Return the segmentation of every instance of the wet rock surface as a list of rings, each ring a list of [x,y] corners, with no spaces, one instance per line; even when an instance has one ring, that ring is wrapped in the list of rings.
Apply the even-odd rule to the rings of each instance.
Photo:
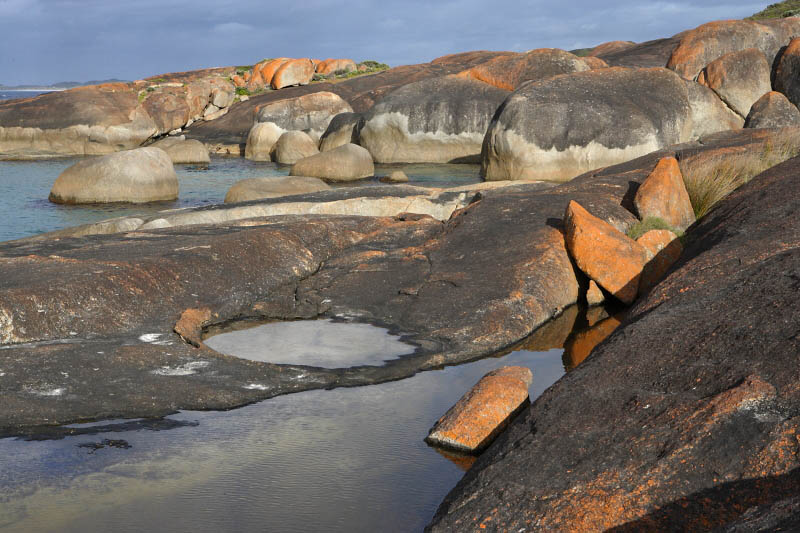
[[[577,368],[548,390],[486,451],[444,502],[428,529],[438,531],[483,528],[490,530],[711,530],[742,531],[758,525],[798,525],[800,513],[795,491],[800,481],[798,432],[800,428],[799,315],[796,302],[800,269],[800,222],[797,216],[800,159],[793,159],[760,175],[725,200],[690,230],[688,247],[671,273],[630,311],[622,325]]]
[[[281,394],[314,388],[360,385],[401,378],[422,370],[492,354],[525,338],[579,298],[578,277],[564,245],[560,223],[569,200],[577,200],[591,213],[623,231],[636,220],[630,211],[633,192],[662,156],[690,157],[713,150],[762,145],[768,138],[763,130],[745,130],[700,143],[653,154],[625,164],[595,171],[556,187],[524,183],[473,193],[446,193],[463,206],[443,221],[420,215],[382,217],[293,215],[264,217],[254,206],[295,205],[299,197],[313,203],[339,198],[419,197],[419,189],[402,185],[331,190],[300,196],[174,212],[164,222],[136,223],[137,231],[69,238],[67,232],[0,244],[0,398],[0,433],[14,432],[23,426],[46,425],[98,418],[158,416],[180,409],[229,408]],[[419,347],[415,353],[380,366],[332,370],[254,362],[224,356],[182,339],[197,339],[196,329],[248,317],[264,319],[346,318],[385,326]],[[189,308],[196,320],[178,321]]]

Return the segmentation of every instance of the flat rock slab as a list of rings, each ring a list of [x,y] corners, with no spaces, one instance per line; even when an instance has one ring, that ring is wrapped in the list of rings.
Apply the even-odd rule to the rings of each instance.
[[[38,237],[0,244],[0,435],[18,432],[25,427],[113,417],[161,416],[182,409],[222,409],[300,390],[375,383],[409,376],[418,371],[486,356],[518,342],[579,298],[578,280],[561,235],[561,219],[569,200],[577,200],[592,213],[622,230],[634,221],[630,203],[636,189],[665,151],[620,166],[593,172],[564,185],[544,189],[533,183],[483,191],[444,222],[421,214],[389,217],[291,215],[240,219],[209,225],[182,226],[79,237]],[[418,347],[415,353],[378,366],[328,369],[264,363],[231,358],[197,345],[197,329],[246,317],[257,319],[338,318],[383,325]],[[685,158],[728,146],[756,146],[767,138],[762,130],[747,130],[669,152]],[[180,216],[204,215],[249,206],[242,204],[184,211]],[[360,194],[384,194],[379,187],[410,195],[413,186],[365,187]],[[349,193],[333,190],[304,195],[310,199]],[[277,198],[268,204],[291,204],[292,198]]]
[[[748,525],[767,524],[800,524],[800,509],[796,495],[800,480],[798,437],[800,430],[800,314],[797,303],[800,274],[800,219],[797,215],[800,159],[794,159],[765,172],[731,195],[689,231],[689,243],[677,266],[649,295],[634,306],[620,328],[594,350],[589,358],[548,390],[491,445],[442,504],[428,530],[453,531],[482,527],[494,530],[624,531],[703,530],[749,531]]]
[[[454,449],[462,452],[475,453],[485,448],[507,425],[513,416],[528,401],[528,388],[534,378],[529,368],[516,366],[501,368],[490,372],[482,378],[443,416],[436,423],[425,440],[430,444]]]

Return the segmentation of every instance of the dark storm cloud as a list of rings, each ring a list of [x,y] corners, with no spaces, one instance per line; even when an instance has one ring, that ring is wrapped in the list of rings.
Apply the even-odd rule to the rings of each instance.
[[[111,78],[133,79],[164,72],[225,65],[249,64],[265,57],[349,57],[356,60],[375,59],[395,65],[426,61],[448,53],[478,49],[521,51],[539,47],[580,48],[611,40],[641,41],[671,35],[710,20],[743,17],[763,8],[766,2],[723,0],[651,2],[617,0],[601,2],[583,0],[570,2],[465,0],[432,2],[387,0],[334,1],[330,0],[218,1],[200,0],[0,0],[0,84],[36,83]]]

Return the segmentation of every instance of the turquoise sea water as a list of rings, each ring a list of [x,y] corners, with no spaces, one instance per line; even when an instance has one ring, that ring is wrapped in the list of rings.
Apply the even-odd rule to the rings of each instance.
[[[208,168],[189,165],[176,165],[180,188],[179,199],[173,202],[162,202],[144,205],[118,204],[83,206],[68,206],[53,204],[47,200],[52,184],[62,171],[76,162],[79,158],[70,158],[34,161],[0,161],[0,242],[121,216],[140,214],[152,214],[160,210],[222,203],[226,192],[235,182],[245,178],[288,175],[289,167],[265,162],[255,162],[233,157],[213,157]],[[463,185],[480,181],[478,165],[422,164],[404,165],[376,165],[376,175],[386,175],[398,168],[406,172],[412,185],[441,187]],[[380,184],[377,180],[365,180],[347,186],[368,186]]]

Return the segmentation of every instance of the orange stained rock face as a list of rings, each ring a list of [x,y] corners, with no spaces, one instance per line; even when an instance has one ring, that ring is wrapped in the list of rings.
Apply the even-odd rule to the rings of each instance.
[[[278,58],[264,64],[259,70],[261,77],[264,81],[264,85],[270,85],[275,74],[281,66],[283,66],[286,62],[290,61],[290,58]]]
[[[357,65],[353,60],[347,59],[327,59],[316,66],[316,72],[325,75],[330,74],[339,70],[351,71],[357,69]]]
[[[511,366],[498,369],[488,373],[449,410],[434,426],[426,439],[428,443],[467,452],[477,452],[485,448],[509,422],[512,417],[528,398],[528,388],[534,378],[528,367]]]
[[[635,300],[638,292],[640,276],[647,261],[647,251],[640,245],[604,221],[592,215],[576,202],[571,200],[567,208],[565,216],[565,234],[567,248],[578,266],[587,276],[624,303],[629,304]]]
[[[180,335],[183,339],[192,344],[198,346],[201,342],[201,334],[203,326],[209,322],[212,316],[210,308],[191,308],[184,311],[174,327],[174,331]]]
[[[678,162],[673,156],[660,159],[655,168],[640,186],[634,198],[634,204],[642,220],[648,217],[658,217],[667,222],[670,226],[683,230],[695,221],[694,213]]]
[[[578,333],[568,339],[564,347],[563,361],[568,370],[575,368],[588,357],[591,352],[597,345],[608,337],[621,323],[621,315],[615,315],[599,322],[587,330]]]
[[[592,68],[587,62],[568,52],[557,49],[536,49],[525,53],[500,56],[475,66],[459,73],[459,77],[475,79],[502,89],[512,91],[519,87],[524,81],[545,79],[560,74],[585,70]]]
[[[588,55],[588,57],[593,57],[614,52],[623,50],[631,47],[635,45],[635,43],[628,41],[611,41],[599,45],[593,48]]]
[[[605,296],[600,288],[594,280],[590,280],[586,295],[586,301],[589,306],[595,306],[601,304],[605,300]]]
[[[310,59],[305,58],[303,59],[296,59],[287,61],[278,68],[271,80],[271,85],[273,89],[279,89],[290,86],[297,85],[307,85],[312,79],[314,72],[314,67]]]
[[[247,82],[246,82],[245,78],[239,75],[233,75],[231,78],[232,82],[234,83],[235,87],[243,87],[245,86]]]
[[[679,259],[683,249],[682,243],[675,234],[667,230],[651,230],[640,237],[637,242],[647,249],[651,257],[644,269],[640,283],[640,295],[649,292],[661,280],[672,265]]]
[[[590,56],[581,58],[583,62],[588,65],[590,69],[594,70],[596,69],[609,68],[609,65],[605,61],[598,57]]]

